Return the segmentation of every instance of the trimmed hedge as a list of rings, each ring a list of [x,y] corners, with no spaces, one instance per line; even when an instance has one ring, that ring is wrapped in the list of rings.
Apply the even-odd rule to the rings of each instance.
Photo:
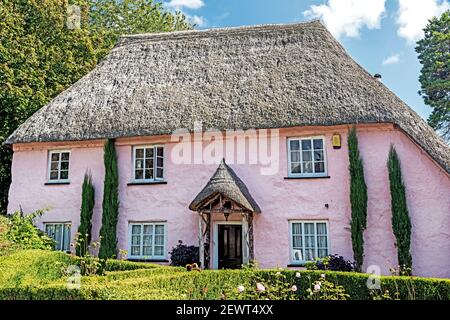
[[[180,267],[171,267],[128,261],[108,260],[106,276],[86,276],[81,278],[81,288],[71,290],[67,285],[68,280],[61,270],[77,261],[71,256],[60,252],[36,250],[26,250],[7,256],[0,257],[0,299],[67,300],[106,299],[223,299],[223,293],[249,281],[249,274],[240,270],[220,270],[188,271]],[[298,298],[303,299],[308,295],[307,290],[314,281],[321,279],[321,274],[325,274],[327,280],[344,287],[352,300],[364,300],[373,299],[367,286],[368,274],[345,272],[306,270],[308,271],[286,270],[256,270],[253,274],[265,280],[273,279],[279,271],[286,275],[286,280],[290,285],[295,284],[298,289]],[[441,279],[410,277],[385,276],[381,278],[381,290],[377,290],[379,295],[388,290],[392,298],[398,291],[398,298],[405,299],[429,300],[434,299],[450,300],[450,279]],[[297,271],[302,276],[296,277]]]

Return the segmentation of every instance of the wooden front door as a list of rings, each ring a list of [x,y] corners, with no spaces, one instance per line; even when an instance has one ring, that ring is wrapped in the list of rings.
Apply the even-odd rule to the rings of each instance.
[[[221,269],[225,268],[229,269],[233,269],[240,268],[243,263],[242,252],[242,225],[218,225],[218,268]]]

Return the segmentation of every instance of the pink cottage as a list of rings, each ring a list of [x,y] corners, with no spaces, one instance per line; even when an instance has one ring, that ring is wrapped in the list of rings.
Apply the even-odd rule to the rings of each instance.
[[[126,36],[96,68],[33,115],[6,140],[14,150],[9,205],[9,213],[22,208],[26,213],[43,208],[51,208],[37,223],[56,239],[57,249],[68,250],[79,225],[82,183],[85,172],[91,172],[96,190],[96,203],[93,220],[93,240],[98,239],[101,222],[104,172],[103,147],[106,139],[114,139],[118,156],[120,209],[117,228],[118,250],[126,250],[129,259],[169,263],[169,251],[181,240],[187,244],[206,243],[202,255],[206,266],[212,268],[236,267],[254,258],[262,268],[301,266],[307,261],[330,254],[338,254],[353,260],[350,227],[350,205],[347,136],[350,128],[356,125],[368,192],[368,219],[365,240],[364,270],[378,268],[385,274],[398,264],[395,237],[392,230],[389,182],[386,163],[390,146],[394,145],[400,157],[412,227],[411,250],[414,274],[423,276],[450,277],[450,149],[421,118],[379,81],[358,65],[319,21],[287,25],[274,25]]]

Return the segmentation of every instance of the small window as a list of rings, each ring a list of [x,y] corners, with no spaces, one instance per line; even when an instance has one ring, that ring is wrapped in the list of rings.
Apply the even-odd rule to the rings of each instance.
[[[166,223],[131,223],[129,226],[129,258],[136,259],[152,260],[153,259],[166,259]]]
[[[290,221],[291,249],[291,259],[292,263],[303,263],[309,261],[313,261],[317,258],[323,258],[329,254],[328,226],[326,221]]]
[[[288,164],[289,176],[325,176],[327,173],[326,165],[325,142],[324,137],[310,137],[306,138],[288,138]]]
[[[164,162],[164,146],[149,146],[147,147],[135,147],[133,152],[134,170],[133,174],[136,181],[159,181],[163,180]]]
[[[49,175],[48,180],[51,182],[57,182],[62,181],[64,182],[69,181],[69,167],[70,151],[50,151],[49,156]]]
[[[68,252],[70,251],[71,227],[71,223],[45,223],[45,232],[55,241],[54,248],[56,250],[64,251]]]

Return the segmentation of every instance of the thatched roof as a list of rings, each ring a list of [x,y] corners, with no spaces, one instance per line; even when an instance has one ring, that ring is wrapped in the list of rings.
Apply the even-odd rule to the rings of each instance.
[[[228,165],[227,165],[223,159],[216,171],[207,184],[191,203],[188,207],[194,211],[198,211],[207,203],[219,195],[221,195],[233,201],[243,208],[252,212],[260,213],[261,211],[258,205],[251,195],[244,183]]]
[[[83,140],[135,136],[169,134],[180,127],[192,130],[194,121],[202,121],[205,128],[227,129],[276,128],[309,125],[331,125],[361,123],[394,123],[404,131],[450,174],[450,149],[422,119],[393,93],[356,63],[319,21],[282,25],[273,25],[125,36],[96,68],[33,115],[10,136],[7,144],[42,141]]]

